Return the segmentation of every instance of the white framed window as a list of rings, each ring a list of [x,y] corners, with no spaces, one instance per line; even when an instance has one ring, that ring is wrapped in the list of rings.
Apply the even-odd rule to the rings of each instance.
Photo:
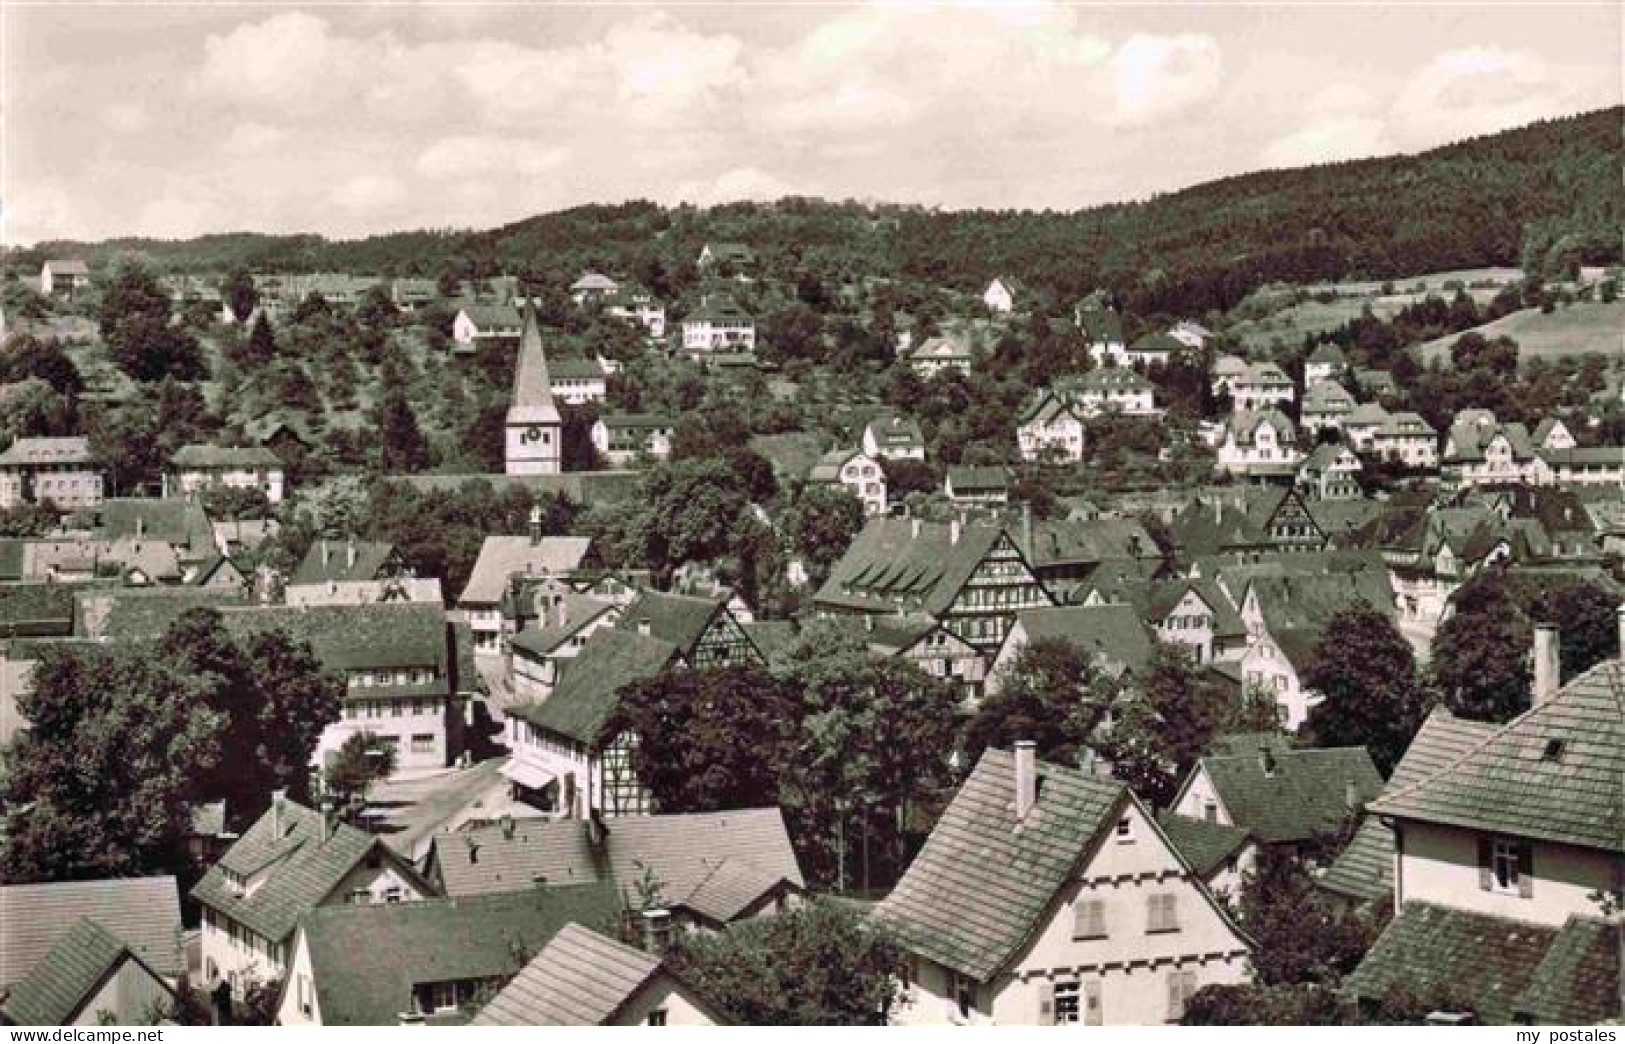
[[[1105,918],[1105,902],[1101,899],[1081,899],[1074,905],[1074,920],[1073,939],[1078,940],[1107,938]]]
[[[1120,817],[1115,825],[1114,838],[1117,843],[1132,843],[1136,840],[1132,820],[1129,816]]]
[[[662,1008],[650,1011],[645,1021],[646,1026],[663,1027],[668,1025],[668,1011]]]
[[[1177,1022],[1183,1017],[1188,1000],[1197,991],[1196,974],[1193,969],[1169,971],[1167,975],[1168,1003],[1168,1022]]]
[[[1176,932],[1180,929],[1178,917],[1177,895],[1173,893],[1154,893],[1147,896],[1148,923],[1147,921],[1147,933],[1161,933]]]
[[[1075,981],[1053,983],[1053,1025],[1066,1025],[1077,1024],[1080,1020],[1080,985]]]

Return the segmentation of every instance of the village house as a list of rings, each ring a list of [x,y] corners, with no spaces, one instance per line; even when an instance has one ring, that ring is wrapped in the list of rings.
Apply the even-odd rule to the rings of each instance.
[[[765,663],[763,657],[741,624],[747,622],[733,603],[737,598],[726,592],[705,596],[644,590],[624,609],[617,622],[617,627],[671,643],[676,649],[677,662],[692,669]]]
[[[1438,441],[1437,434],[1430,424],[1415,412],[1401,412],[1390,415],[1370,432],[1369,451],[1380,459],[1401,465],[1413,471],[1433,471],[1439,467]]]
[[[42,264],[39,277],[40,293],[45,296],[71,300],[90,285],[90,274],[87,265],[82,260],[70,259],[66,260],[47,260]]]
[[[598,272],[588,271],[569,286],[569,295],[578,307],[601,303],[614,295],[619,289],[619,284],[613,279]]]
[[[894,934],[910,959],[902,997],[890,1014],[900,1025],[1128,1025],[1179,1022],[1189,997],[1204,985],[1245,983],[1249,943],[1170,843],[1140,799],[1119,783],[1035,759],[1032,743],[1020,742],[1013,753],[991,748],[978,762],[896,888],[875,910],[874,918]]]
[[[452,332],[455,354],[472,355],[485,347],[495,349],[517,345],[523,330],[523,320],[517,308],[510,305],[466,303],[459,308],[453,321]]]
[[[188,496],[214,489],[256,489],[264,493],[270,504],[279,504],[283,499],[285,488],[283,464],[270,450],[260,447],[224,447],[200,444],[190,444],[176,451],[170,462],[177,492]]]
[[[1216,455],[1216,471],[1238,477],[1279,478],[1293,476],[1302,458],[1296,426],[1284,413],[1271,407],[1256,412],[1238,408],[1227,421]]]
[[[614,467],[622,468],[635,463],[641,455],[661,460],[669,456],[671,438],[675,425],[673,418],[663,414],[637,413],[613,413],[601,415],[595,422],[589,432],[594,449]]]
[[[1160,642],[1185,649],[1197,665],[1238,661],[1245,652],[1247,644],[1247,629],[1235,607],[1216,582],[1203,578],[1184,578],[1157,583],[1150,586],[1146,620]]]
[[[526,535],[486,535],[462,592],[457,599],[456,608],[471,629],[475,653],[481,655],[498,655],[505,652],[505,644],[519,630],[511,614],[504,614],[503,602],[517,581],[567,581],[581,569],[592,546],[588,537],[543,535],[540,509],[532,510]]]
[[[1014,532],[1018,546],[1033,572],[1059,603],[1080,604],[1086,583],[1104,582],[1108,575],[1133,583],[1147,583],[1163,566],[1162,552],[1140,519],[1080,517],[1034,521],[1030,507],[1023,505],[1020,524]]]
[[[1157,814],[1157,822],[1167,840],[1189,866],[1195,876],[1215,897],[1233,903],[1238,902],[1247,876],[1256,872],[1261,848],[1246,829],[1212,820],[1191,818],[1168,811]]]
[[[1322,343],[1306,359],[1304,365],[1304,381],[1306,389],[1312,389],[1322,382],[1340,382],[1348,369],[1346,357],[1336,344]]]
[[[965,705],[974,705],[982,698],[988,675],[988,659],[969,643],[952,632],[935,619],[925,614],[904,614],[884,617],[864,616],[864,641],[871,652],[886,658],[900,658],[913,663],[927,675],[947,682],[957,690]]]
[[[998,276],[991,280],[983,293],[981,300],[989,311],[997,315],[1007,315],[1015,311],[1018,306],[1030,303],[1025,287],[1016,280],[1007,276]]]
[[[1625,487],[1625,446],[1603,446],[1562,449],[1547,449],[1538,451],[1537,455],[1544,466],[1541,473],[1544,480],[1556,485],[1573,486]]]
[[[1352,448],[1361,453],[1368,453],[1372,451],[1372,440],[1375,432],[1390,420],[1390,413],[1376,402],[1365,402],[1357,405],[1342,421],[1341,429],[1344,437]]]
[[[1202,352],[1215,336],[1212,331],[1198,323],[1188,320],[1181,320],[1168,330],[1168,336],[1180,342],[1193,352]]]
[[[1309,857],[1325,837],[1336,832],[1358,815],[1366,802],[1378,795],[1384,783],[1364,747],[1300,748],[1281,735],[1231,736],[1229,749],[1202,757],[1183,782],[1170,807],[1176,815],[1243,829],[1260,845]]]
[[[505,416],[504,471],[507,475],[556,475],[562,472],[562,418],[553,399],[547,356],[540,334],[534,308],[526,307],[511,401]]]
[[[866,515],[884,515],[887,505],[886,480],[883,466],[879,460],[859,449],[837,449],[823,455],[809,473],[809,483],[846,487],[860,503]]]
[[[719,295],[708,295],[702,299],[698,308],[684,317],[681,323],[682,351],[692,357],[702,357],[716,353],[755,352],[757,335],[755,319],[731,298]]]
[[[946,469],[943,488],[944,495],[957,507],[1003,505],[1009,503],[1011,486],[1013,478],[1009,469],[1002,465],[954,465]]]
[[[1216,396],[1228,392],[1231,383],[1245,375],[1249,364],[1244,358],[1229,353],[1215,359],[1212,365],[1210,391]]]
[[[1364,467],[1357,455],[1347,445],[1339,443],[1318,443],[1300,464],[1295,478],[1296,488],[1305,499],[1312,501],[1356,499],[1364,495],[1358,478]]]
[[[924,460],[926,455],[925,441],[918,422],[888,411],[875,416],[866,423],[861,440],[863,452],[872,458],[884,460]]]
[[[662,960],[658,942],[651,941],[644,950],[635,949],[575,922],[562,929],[473,1019],[473,1026],[670,1026],[703,1027],[733,1024],[722,1012],[668,968]],[[658,920],[660,911],[644,911],[644,918]],[[658,940],[660,929],[650,928],[650,933]]]
[[[318,906],[304,917],[293,935],[287,974],[274,1005],[279,1026],[350,1026],[451,1025],[467,1023],[480,1000],[507,984],[524,966],[526,955],[538,951],[574,922],[610,923],[619,917],[622,902],[613,889],[598,885],[579,885],[454,898],[425,898],[415,902]]]
[[[1337,382],[1329,379],[1310,385],[1303,397],[1300,408],[1300,421],[1307,435],[1317,436],[1323,431],[1340,431],[1346,418],[1352,414],[1356,405],[1354,397]]]
[[[562,670],[553,693],[540,702],[518,704],[506,710],[507,740],[513,758],[501,770],[512,786],[513,797],[552,815],[581,819],[597,813],[606,816],[646,815],[652,811],[652,798],[635,774],[632,758],[634,735],[611,730],[623,687],[655,677],[678,662],[676,645],[632,629],[602,628]]]
[[[622,283],[616,291],[603,299],[602,308],[605,315],[641,326],[649,338],[658,340],[665,338],[667,321],[666,309],[648,289],[632,283]]]
[[[911,518],[875,518],[868,521],[833,569],[812,603],[820,615],[885,616],[903,613],[927,613],[984,655],[995,654],[1019,610],[1051,606],[1054,602],[1003,527],[930,522]]]
[[[1354,387],[1361,396],[1381,400],[1387,400],[1398,395],[1399,387],[1392,374],[1387,370],[1368,368],[1357,368],[1352,371]]]
[[[1096,605],[1092,606],[1063,606],[1024,610],[1018,613],[990,666],[987,691],[990,696],[996,696],[1024,649],[1036,642],[1052,642],[1064,644],[1086,657],[1095,669],[1112,678],[1145,671],[1153,661],[1155,645],[1150,633],[1130,605]]]
[[[715,932],[732,924],[772,915],[800,902],[806,886],[781,813],[777,806],[689,814],[557,819],[505,818],[496,823],[436,835],[424,859],[425,877],[451,898],[543,890],[582,884],[612,885],[622,896],[634,897],[652,881],[658,883],[658,896],[647,897],[667,913],[672,932]]]
[[[1092,370],[1077,379],[1066,382],[1066,390],[1087,417],[1111,413],[1135,416],[1152,416],[1161,415],[1154,402],[1154,385],[1136,370],[1120,367],[1105,367]]]
[[[706,242],[697,258],[696,265],[701,271],[710,272],[725,277],[731,276],[740,281],[747,281],[758,265],[758,258],[754,251],[744,244],[735,242]]]
[[[0,885],[0,915],[4,944],[0,946],[0,1022],[15,1025],[99,1025],[106,1015],[117,1025],[154,1024],[168,1015],[174,988],[187,972],[177,883],[173,875],[25,884]]]
[[[1176,359],[1193,352],[1192,346],[1168,333],[1151,332],[1135,340],[1123,353],[1123,366],[1136,366],[1142,369],[1166,367]]]
[[[390,283],[390,298],[397,308],[406,313],[414,313],[439,299],[438,285],[434,279],[418,277],[405,277],[393,279]]]
[[[1502,423],[1488,410],[1472,409],[1458,412],[1446,436],[1440,466],[1442,483],[1451,490],[1483,485],[1517,483],[1540,484],[1538,470],[1543,463],[1535,452],[1526,428],[1520,423]]]
[[[910,364],[916,374],[923,378],[928,379],[945,370],[956,370],[967,375],[971,372],[973,361],[972,349],[968,340],[956,335],[938,335],[926,339],[910,352]]]
[[[1097,367],[1112,364],[1126,367],[1129,363],[1125,350],[1124,332],[1121,318],[1115,310],[1095,304],[1091,301],[1078,304],[1074,310],[1074,321],[1079,330],[1092,360]]]
[[[603,627],[614,626],[624,607],[607,600],[569,590],[557,590],[558,584],[548,582],[520,595],[534,599],[533,626],[520,626],[509,642],[509,685],[517,702],[539,702],[552,693],[563,665],[579,654],[593,634]]]
[[[60,508],[78,508],[99,505],[103,498],[103,472],[90,447],[88,438],[83,436],[65,437],[30,437],[16,439],[0,456],[0,509],[12,509],[27,504],[52,504]]]
[[[1368,806],[1394,833],[1393,903],[1396,914],[1343,987],[1357,1001],[1379,1001],[1401,984],[1413,994],[1437,991],[1466,1004],[1482,1023],[1593,1025],[1621,1018],[1622,925],[1599,904],[1605,896],[1617,903],[1625,873],[1625,709],[1625,660],[1605,661],[1561,687],[1557,634],[1550,632],[1535,643],[1532,708],[1418,779],[1390,788]]]
[[[1577,447],[1578,443],[1566,424],[1560,417],[1547,417],[1537,425],[1532,440],[1537,451],[1558,450],[1569,450]]]
[[[1046,388],[1038,392],[1032,402],[1018,418],[1017,443],[1023,459],[1032,462],[1049,459],[1074,462],[1082,461],[1086,440],[1086,412],[1074,404],[1072,397]]]
[[[551,393],[555,399],[573,406],[579,406],[593,402],[602,402],[607,394],[607,375],[602,363],[595,359],[570,357],[551,361],[549,369],[549,384]]]
[[[1239,373],[1220,375],[1216,366],[1215,383],[1228,392],[1234,409],[1238,412],[1270,410],[1274,407],[1292,403],[1296,397],[1296,386],[1278,365],[1270,362],[1248,363]]]
[[[289,579],[287,585],[291,601],[302,600],[305,593],[338,595],[354,585],[365,585],[380,589],[385,581],[409,578],[410,571],[392,543],[379,541],[359,541],[352,537],[342,541],[321,538],[313,542]]]

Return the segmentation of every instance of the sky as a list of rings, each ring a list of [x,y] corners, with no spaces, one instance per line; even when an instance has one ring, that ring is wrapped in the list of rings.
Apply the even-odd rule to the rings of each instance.
[[[536,3],[99,4],[5,0],[0,9],[0,239],[9,244],[133,234],[175,239],[221,231],[310,232],[344,238],[401,229],[487,227],[582,203],[637,199],[704,204],[797,195],[971,207],[1068,209],[1145,197],[1230,174],[1420,149],[1542,119],[1621,103],[1621,5],[1351,4],[780,4],[551,5]]]

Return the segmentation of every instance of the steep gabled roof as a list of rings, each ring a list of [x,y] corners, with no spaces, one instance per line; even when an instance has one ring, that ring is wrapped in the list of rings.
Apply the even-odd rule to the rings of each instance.
[[[80,920],[58,939],[46,956],[4,996],[1,1010],[8,1021],[18,1025],[63,1025],[81,1015],[84,1005],[94,997],[101,986],[125,960],[141,961],[132,948],[89,917]],[[147,968],[154,978],[159,978],[157,973]]]
[[[1412,784],[1391,791],[1372,804],[1372,811],[1383,816],[1442,823],[1618,853],[1625,852],[1625,792],[1619,783],[1625,772],[1625,660],[1602,662],[1560,689],[1555,695],[1502,726],[1446,768]]]
[[[226,447],[204,444],[189,444],[178,449],[172,458],[172,465],[178,469],[278,469],[282,466],[280,460],[269,450],[262,447]]]
[[[937,615],[949,608],[971,575],[1001,539],[1007,539],[1003,529],[995,526],[969,525],[958,527],[958,540],[954,540],[954,525],[906,518],[873,518],[866,522],[815,597],[817,603],[866,611],[914,610]]]
[[[373,580],[379,577],[396,557],[393,543],[385,541],[349,540],[344,541],[317,539],[310,547],[289,581],[292,585],[313,585],[336,581],[341,582]]]
[[[526,307],[511,403],[507,415],[507,424],[560,424],[561,418],[553,399],[545,349],[540,334],[534,308]]]
[[[411,1011],[414,987],[437,982],[504,980],[521,970],[526,955],[540,951],[562,931],[580,923],[608,929],[616,925],[622,906],[616,890],[599,883],[569,887],[527,890],[499,894],[390,904],[338,905],[318,908],[301,925],[309,948],[312,978],[323,1025],[396,1025],[401,1013]]]
[[[1132,605],[1109,604],[1094,606],[1068,606],[1018,611],[1015,618],[1030,641],[1060,641],[1091,655],[1096,662],[1132,672],[1147,669],[1155,656],[1155,641]]]
[[[1610,924],[1598,918],[1571,916],[1531,975],[1528,985],[1514,1001],[1514,1012],[1536,1024],[1559,1025],[1597,1025],[1621,1018],[1619,983],[1625,970],[1621,965],[1621,955],[1625,950],[1620,937],[1625,925]]]
[[[604,739],[603,732],[618,707],[620,690],[629,684],[655,676],[677,658],[678,650],[674,644],[636,631],[605,628],[594,633],[578,655],[564,665],[553,693],[544,701],[510,707],[507,713],[540,729],[592,746]]]
[[[571,536],[545,536],[534,542],[529,536],[487,535],[459,600],[460,605],[494,605],[502,598],[510,577],[516,574],[565,577],[580,568],[591,547],[590,538]]]
[[[1123,785],[1042,761],[1038,765],[1037,802],[1024,820],[1017,821],[1014,808],[1015,756],[1009,751],[988,749],[937,822],[925,844],[895,889],[873,912],[877,921],[894,932],[908,950],[980,982],[987,982],[1016,959],[1060,891],[1075,874],[1100,832],[1115,820],[1125,802],[1135,800]]]
[[[473,1026],[597,1026],[611,1024],[620,1012],[649,984],[662,976],[671,977],[659,957],[626,945],[577,923],[564,928],[472,1019]],[[706,1011],[715,1020],[715,1012]]]
[[[4,452],[0,452],[0,467],[30,465],[86,465],[94,463],[88,437],[78,436],[63,437],[29,437],[16,439]]]
[[[1192,817],[1177,815],[1169,811],[1158,815],[1157,822],[1170,843],[1184,858],[1198,876],[1206,879],[1251,842],[1251,836],[1245,828]]]
[[[679,654],[687,659],[693,655],[700,641],[716,619],[726,611],[729,595],[692,596],[645,590],[625,610],[616,625],[622,630],[643,631],[676,647]]]
[[[0,990],[23,979],[75,925],[86,919],[95,921],[127,945],[161,976],[177,979],[186,969],[180,938],[182,925],[176,879],[166,876],[0,886]]]
[[[1205,773],[1233,823],[1248,830],[1262,844],[1309,842],[1319,833],[1333,829],[1358,811],[1358,806],[1379,794],[1383,781],[1364,747],[1283,749],[1273,744],[1267,756],[1261,752],[1238,756],[1204,757],[1192,774]],[[1354,786],[1355,807],[1348,806],[1348,783]]]

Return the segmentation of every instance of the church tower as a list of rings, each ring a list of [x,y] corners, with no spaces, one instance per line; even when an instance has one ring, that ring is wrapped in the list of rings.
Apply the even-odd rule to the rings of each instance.
[[[561,418],[552,396],[547,362],[533,307],[527,304],[512,401],[506,417],[505,436],[505,472],[509,475],[557,474],[561,472],[562,429]]]

